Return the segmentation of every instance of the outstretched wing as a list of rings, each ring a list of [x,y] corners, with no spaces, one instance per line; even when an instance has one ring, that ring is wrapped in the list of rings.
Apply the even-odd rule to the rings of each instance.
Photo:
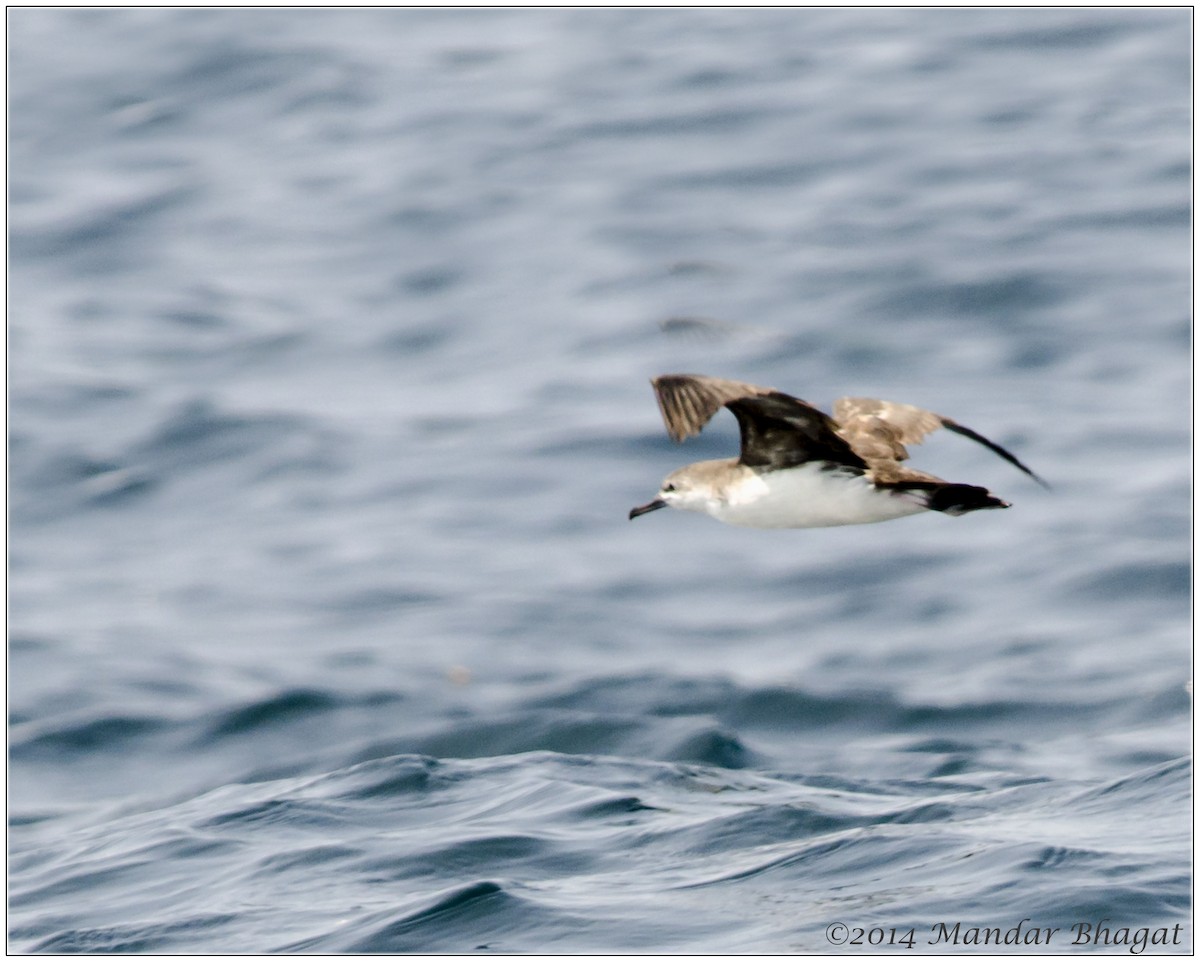
[[[873,473],[886,474],[907,471],[895,464],[909,457],[905,445],[919,443],[932,431],[942,428],[969,438],[988,448],[1045,487],[1047,483],[1006,449],[951,419],[911,405],[866,398],[841,398],[834,404],[834,415],[838,434],[847,441],[856,453],[871,464]]]
[[[722,406],[728,407],[738,420],[741,436],[740,463],[750,467],[776,470],[817,460],[845,466],[858,471],[866,471],[866,463],[837,432],[833,420],[806,402],[773,389],[701,375],[665,375],[652,381],[669,435],[678,441],[699,432]]]

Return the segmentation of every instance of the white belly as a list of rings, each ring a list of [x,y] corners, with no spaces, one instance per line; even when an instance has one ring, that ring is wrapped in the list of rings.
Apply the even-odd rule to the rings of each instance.
[[[793,468],[760,474],[748,473],[726,491],[725,497],[708,501],[707,513],[725,523],[756,528],[812,528],[879,522],[915,514],[927,510],[917,497],[905,497],[879,491],[862,476],[821,469],[817,464],[812,463]]]

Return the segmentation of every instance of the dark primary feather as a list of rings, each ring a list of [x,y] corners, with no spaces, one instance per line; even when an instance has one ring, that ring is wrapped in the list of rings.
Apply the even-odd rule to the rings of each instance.
[[[993,442],[974,431],[946,417],[941,417],[941,423],[944,428],[952,432],[968,438],[986,447],[1025,473],[1043,487],[1049,489],[1050,485],[1023,463],[1014,455],[999,445]]]

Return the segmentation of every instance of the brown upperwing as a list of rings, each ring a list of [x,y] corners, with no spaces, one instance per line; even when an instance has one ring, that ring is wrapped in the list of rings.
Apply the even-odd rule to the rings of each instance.
[[[991,450],[1046,488],[1047,483],[1007,450],[969,428],[941,415],[906,404],[865,398],[841,398],[834,404],[834,419],[838,424],[838,432],[871,467],[871,474],[877,482],[904,480],[937,480],[932,476],[898,465],[909,457],[905,445],[920,443],[927,434],[941,427],[971,439]]]
[[[908,481],[939,482],[940,478],[899,464],[909,457],[905,445],[919,443],[928,434],[940,427],[969,438],[993,451],[1046,488],[1046,482],[1004,448],[953,420],[912,405],[867,398],[841,398],[835,404],[832,419],[804,401],[770,388],[704,375],[676,374],[657,377],[652,382],[662,417],[671,438],[678,442],[698,433],[723,406],[728,406],[738,419],[742,437],[742,464],[778,468],[821,459],[856,467],[863,461],[873,481],[884,484]]]

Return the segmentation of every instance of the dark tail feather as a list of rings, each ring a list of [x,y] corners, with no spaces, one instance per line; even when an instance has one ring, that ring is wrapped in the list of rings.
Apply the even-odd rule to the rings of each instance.
[[[1045,488],[1049,489],[1049,484],[1019,460],[1015,455],[969,428],[959,424],[951,419],[942,417],[942,426],[948,430],[970,439],[986,447],[1019,469]]]
[[[984,488],[965,484],[948,483],[938,486],[929,492],[929,508],[954,516],[965,514],[976,510],[1006,508],[1010,507],[1009,503],[995,497]]]
[[[994,496],[983,487],[957,483],[915,482],[902,482],[887,486],[899,491],[918,492],[924,496],[926,507],[953,516],[958,516],[978,510],[1008,508],[1010,504]]]

